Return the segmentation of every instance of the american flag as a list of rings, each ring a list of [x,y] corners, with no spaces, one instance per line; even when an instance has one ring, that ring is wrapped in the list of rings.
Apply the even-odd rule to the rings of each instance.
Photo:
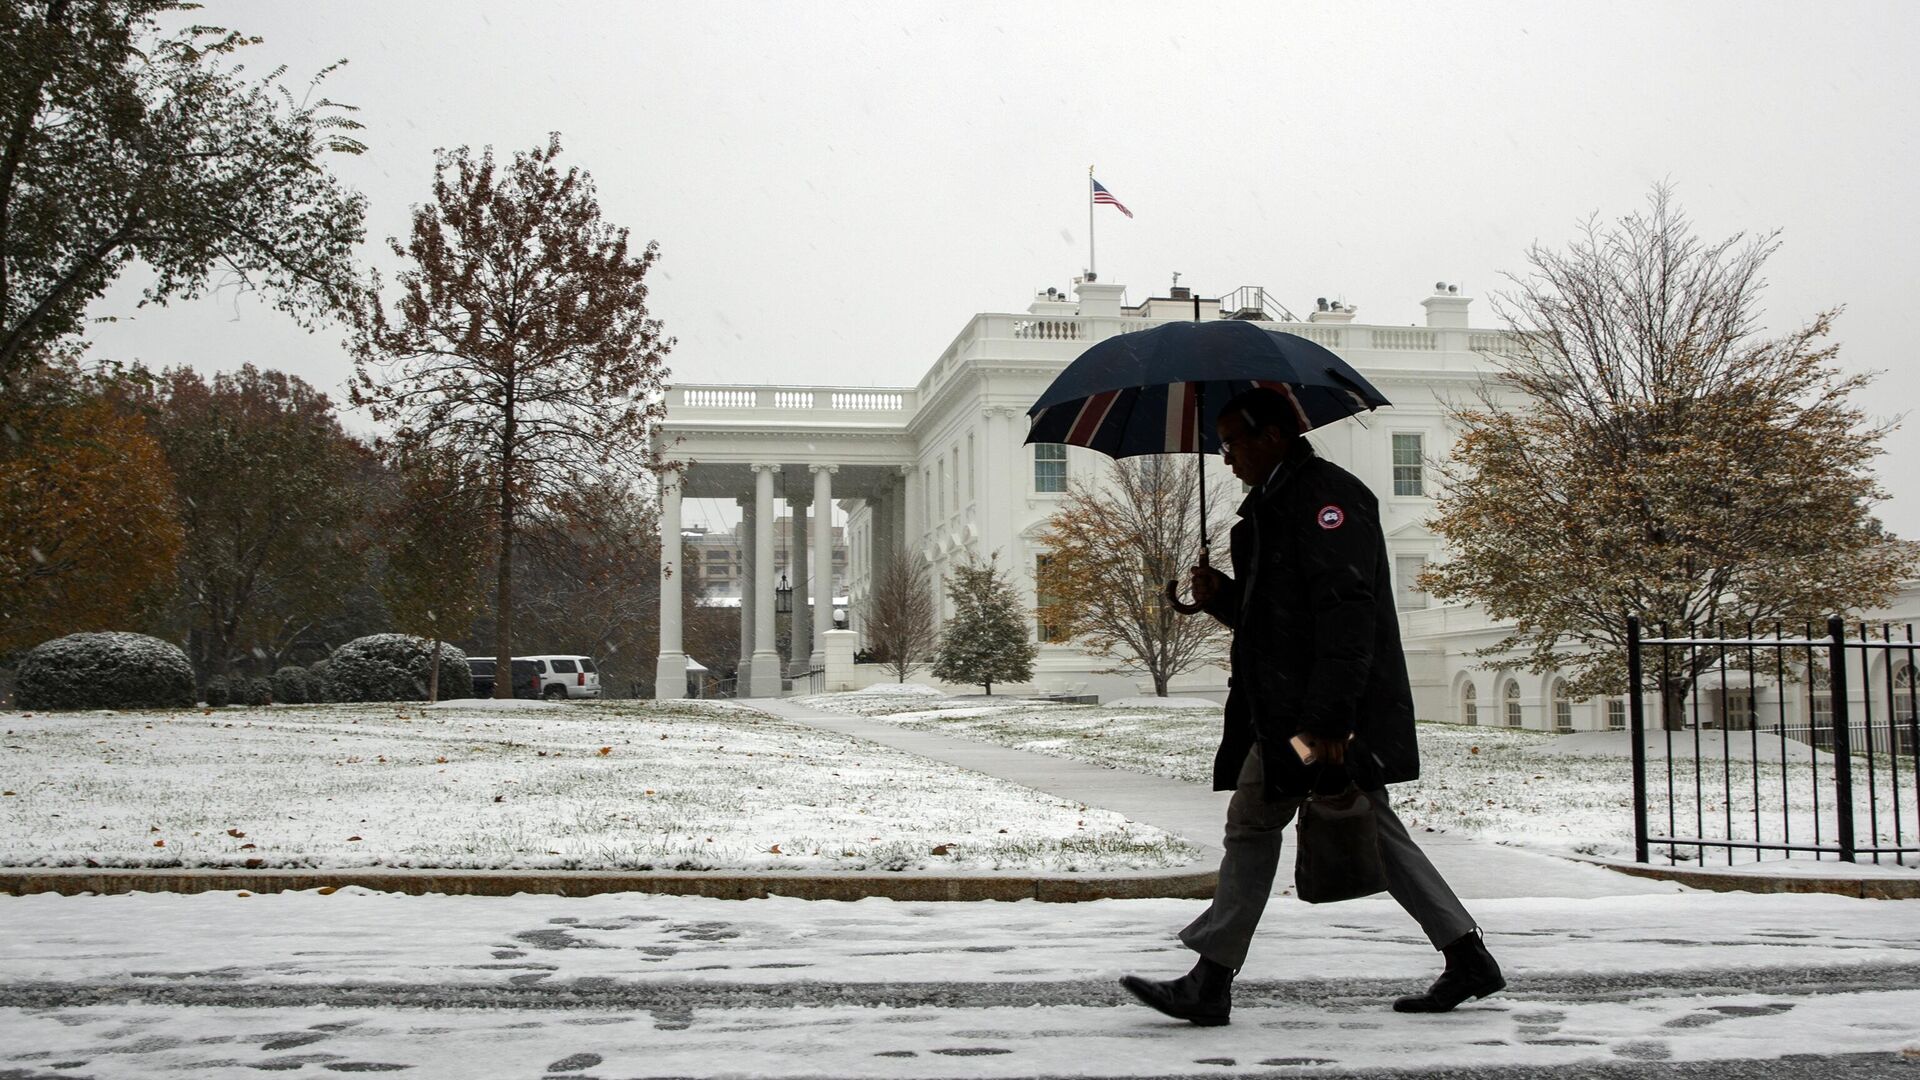
[[[1111,205],[1119,210],[1129,218],[1134,216],[1131,211],[1096,180],[1092,180],[1092,199],[1094,203]]]

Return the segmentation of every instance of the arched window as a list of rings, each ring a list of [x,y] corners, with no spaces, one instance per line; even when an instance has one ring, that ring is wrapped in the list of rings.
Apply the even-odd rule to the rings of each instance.
[[[1551,686],[1550,695],[1555,732],[1567,733],[1573,730],[1571,701],[1567,697],[1565,680],[1555,679]]]
[[[1461,716],[1463,724],[1472,725],[1478,725],[1477,708],[1477,691],[1475,685],[1469,680],[1463,687],[1461,703]]]
[[[1506,684],[1504,692],[1504,709],[1506,726],[1515,728],[1522,727],[1522,716],[1520,698],[1520,688],[1517,682],[1509,680]]]
[[[1913,753],[1916,720],[1915,705],[1915,672],[1913,666],[1903,663],[1895,672],[1892,699],[1892,729],[1895,734],[1892,743],[1902,755]]]

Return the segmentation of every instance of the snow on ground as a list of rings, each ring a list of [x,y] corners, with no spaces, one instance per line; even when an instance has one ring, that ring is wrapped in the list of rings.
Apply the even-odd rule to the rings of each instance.
[[[518,703],[510,710],[475,699],[428,711],[416,705],[338,705],[141,713],[40,714],[10,717],[0,763],[0,863],[11,865],[350,867],[366,866],[637,869],[1085,871],[1176,867],[1199,854],[1189,842],[1113,814],[849,737],[795,725],[731,703],[680,702]]]
[[[1876,1054],[1891,1071],[1920,1036],[1920,904],[1812,896],[1692,893],[1605,898],[1482,900],[1475,907],[1511,983],[1508,991],[1443,1017],[1393,1014],[1387,1001],[1430,980],[1437,959],[1405,915],[1384,897],[1317,908],[1279,897],[1237,983],[1232,1026],[1198,1029],[1135,1006],[1114,983],[1123,972],[1170,977],[1192,959],[1173,936],[1203,905],[1175,899],[1074,904],[734,901],[618,894],[589,897],[407,897],[344,889],[336,893],[0,897],[0,1057],[0,1075],[242,1078],[262,1070],[401,1071],[419,1077],[598,1075],[915,1077],[1174,1076],[1323,1069],[1427,1071],[1464,1065],[1583,1076],[1610,1065],[1801,1057],[1783,1068],[1821,1072],[1805,1055]]]
[[[1125,708],[1155,708],[1175,710],[1184,709],[1192,709],[1212,712],[1218,714],[1222,707],[1221,703],[1206,698],[1171,696],[1163,698],[1155,697],[1140,697],[1116,699],[1102,703],[1108,707]]]
[[[1633,855],[1630,749],[1627,733],[1596,732],[1561,735],[1518,729],[1422,723],[1422,779],[1393,788],[1396,809],[1409,826],[1561,853],[1628,859]],[[1148,772],[1208,784],[1219,735],[1219,711],[1107,703],[1091,707],[1011,698],[993,707],[976,698],[876,697],[828,694],[804,699],[815,708],[852,713],[913,729],[938,731],[1110,767]],[[1649,820],[1656,834],[1775,841],[1782,839],[1781,801],[1792,810],[1787,823],[1793,838],[1808,839],[1834,840],[1832,757],[1790,740],[1786,761],[1750,733],[1700,732],[1696,759],[1694,731],[1673,735],[1674,799],[1667,801],[1667,739],[1663,732],[1648,736],[1660,751],[1649,764],[1649,783],[1657,796]],[[1878,804],[1881,843],[1908,842],[1920,836],[1920,793],[1911,764],[1900,763],[1898,795],[1889,780],[1891,762],[1882,755],[1871,778],[1861,757],[1854,760],[1854,786],[1858,843],[1868,846],[1868,806]],[[1715,851],[1705,865],[1726,867],[1726,855]],[[1693,862],[1697,854],[1677,848],[1682,863]]]
[[[565,709],[569,707],[569,703],[539,699],[525,699],[463,698],[418,705],[421,710],[440,712],[475,712],[498,711],[515,712]]]

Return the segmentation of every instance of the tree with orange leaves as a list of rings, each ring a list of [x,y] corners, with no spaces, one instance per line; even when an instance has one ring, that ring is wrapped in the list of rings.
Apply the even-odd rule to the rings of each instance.
[[[163,453],[139,417],[123,409],[84,381],[67,381],[71,371],[53,368],[17,385],[0,403],[7,420],[0,428],[0,572],[0,655],[74,632],[140,629],[171,595],[183,533],[176,511],[171,476]]]

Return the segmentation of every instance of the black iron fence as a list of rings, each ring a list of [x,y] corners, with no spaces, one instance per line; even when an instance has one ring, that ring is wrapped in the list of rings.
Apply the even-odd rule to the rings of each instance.
[[[1916,707],[1915,676],[1920,647],[1909,624],[1897,638],[1894,627],[1829,621],[1823,636],[1810,627],[1797,637],[1778,625],[1729,634],[1728,628],[1663,628],[1658,637],[1643,637],[1639,619],[1629,617],[1629,695],[1636,859],[1645,863],[1656,850],[1669,862],[1706,862],[1709,850],[1723,852],[1730,866],[1738,858],[1796,857],[1920,865],[1920,707]]]

